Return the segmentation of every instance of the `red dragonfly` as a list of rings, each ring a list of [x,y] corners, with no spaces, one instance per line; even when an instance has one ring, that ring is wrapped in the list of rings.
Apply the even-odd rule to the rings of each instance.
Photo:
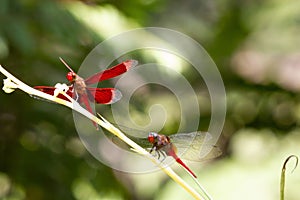
[[[123,128],[123,126],[119,126],[122,130],[126,132],[126,135],[138,144],[145,148],[150,149],[150,153],[154,152],[159,160],[162,155],[164,160],[167,155],[173,157],[177,163],[178,163],[188,171],[193,177],[198,178],[188,166],[182,161],[180,157],[187,160],[199,162],[215,158],[222,154],[220,148],[210,142],[212,137],[210,133],[206,132],[201,132],[183,133],[179,133],[168,136],[154,132],[148,133],[148,137],[136,137],[137,135],[142,136],[140,135],[146,136],[143,131],[132,130],[126,131],[131,128]],[[120,140],[113,138],[113,142],[121,146],[119,147],[125,148],[123,143],[120,144]],[[124,149],[128,150],[131,149],[127,147]]]
[[[74,99],[80,103],[83,103],[89,112],[93,113],[89,101],[94,102],[100,104],[111,104],[121,99],[122,95],[120,91],[114,88],[96,88],[88,87],[89,85],[97,83],[120,75],[126,72],[131,68],[136,66],[139,63],[135,60],[128,60],[110,68],[103,71],[97,73],[91,76],[86,79],[84,79],[75,73],[67,64],[61,57],[60,59],[63,63],[63,64],[71,71],[67,73],[66,77],[70,84],[69,89],[66,93]],[[45,86],[35,86],[34,88],[51,95],[54,95],[55,87]],[[59,98],[69,101],[64,95],[60,94],[59,93],[58,98]],[[94,122],[93,122],[95,126],[98,131],[98,125]]]

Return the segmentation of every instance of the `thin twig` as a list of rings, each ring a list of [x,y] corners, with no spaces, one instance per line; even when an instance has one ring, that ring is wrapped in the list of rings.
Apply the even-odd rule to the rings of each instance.
[[[283,165],[281,172],[280,188],[280,200],[284,200],[284,194],[285,182],[285,178],[286,166],[288,162],[291,158],[295,158],[296,160],[295,166],[294,167],[292,171],[291,170],[291,174],[296,168],[298,164],[298,157],[295,155],[291,155],[287,158],[286,159]]]

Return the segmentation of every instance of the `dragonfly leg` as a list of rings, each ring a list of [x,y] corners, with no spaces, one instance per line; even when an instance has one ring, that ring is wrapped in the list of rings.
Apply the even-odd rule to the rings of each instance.
[[[152,146],[152,147],[149,152],[151,154],[155,157],[159,157],[158,151],[156,150],[156,146]]]
[[[157,146],[153,145],[149,152],[151,154],[154,149],[156,152],[156,147]]]
[[[161,155],[160,151],[156,151],[158,156],[158,160],[160,160],[160,155]]]
[[[158,160],[160,160],[162,163],[166,158],[167,156],[164,151],[157,150],[156,152],[155,150]],[[162,159],[160,159],[161,157],[162,155]]]
[[[76,91],[77,90],[72,89],[75,91],[73,93],[76,95],[73,97],[74,100],[78,102],[79,96],[77,92]]]
[[[160,153],[163,157],[164,158],[160,161],[162,162],[166,159],[167,155],[166,154],[164,151],[160,151]]]

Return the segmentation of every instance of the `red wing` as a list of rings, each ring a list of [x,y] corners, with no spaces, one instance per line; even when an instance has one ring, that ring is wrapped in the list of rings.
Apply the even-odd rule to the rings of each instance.
[[[85,82],[88,85],[92,84],[115,77],[122,74],[126,72],[131,68],[136,66],[138,63],[138,61],[134,60],[128,60],[126,61],[121,63],[113,67],[103,71],[97,73],[86,79]]]
[[[119,100],[120,100],[122,96],[121,92],[117,89],[113,88],[87,88],[87,89],[89,92],[89,100],[99,104],[110,104],[114,103]]]
[[[50,95],[54,95],[54,92],[56,88],[55,87],[45,86],[34,86],[34,88],[42,92],[46,93]],[[69,101],[64,95],[60,94],[57,97],[62,99],[65,100]],[[68,95],[72,97],[73,95],[73,93],[71,89],[70,88],[67,92]]]

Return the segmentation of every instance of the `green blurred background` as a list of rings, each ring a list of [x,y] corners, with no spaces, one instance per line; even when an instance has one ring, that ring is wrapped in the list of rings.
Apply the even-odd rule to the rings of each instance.
[[[134,28],[155,26],[173,29],[188,35],[203,45],[218,66],[226,88],[227,100],[227,117],[219,143],[224,155],[216,161],[201,163],[189,163],[198,175],[200,181],[214,199],[261,199],[266,200],[279,199],[279,183],[281,167],[286,157],[292,154],[299,155],[300,137],[300,97],[298,93],[300,87],[300,0],[267,0],[263,1],[249,0],[245,1],[231,0],[190,0],[184,1],[172,0],[139,0],[97,1],[1,0],[0,5],[0,64],[17,77],[30,85],[53,85],[57,82],[64,82],[66,70],[58,60],[59,56],[65,58],[71,66],[77,69],[85,57],[98,43],[111,36]],[[0,109],[0,199],[10,200],[25,199],[31,200],[44,199],[136,199],[140,200],[155,199],[192,199],[191,196],[161,172],[150,174],[129,174],[112,170],[99,162],[86,151],[78,137],[75,129],[71,111],[61,106],[34,99],[20,91],[10,94],[0,93],[1,104]],[[299,199],[300,172],[297,168],[293,174],[287,173],[286,200]],[[151,94],[141,102],[134,102],[132,107],[140,112],[148,112],[143,106],[152,103]],[[210,118],[209,108],[202,115],[200,129],[207,129],[206,119]],[[184,72],[195,88],[200,84],[192,73]],[[174,169],[193,185],[193,183],[183,170],[174,165]],[[204,95],[199,103],[209,102],[209,95]],[[172,132],[171,124],[165,131]],[[288,173],[292,167],[292,164],[288,164]],[[103,116],[107,112],[108,108],[103,110]]]

